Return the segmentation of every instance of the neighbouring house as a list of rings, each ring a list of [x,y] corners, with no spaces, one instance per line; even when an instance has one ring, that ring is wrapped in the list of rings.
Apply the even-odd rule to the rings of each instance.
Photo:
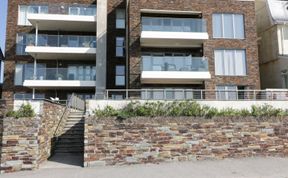
[[[219,90],[228,91],[259,89],[260,85],[256,24],[255,7],[255,1],[239,0],[175,0],[169,1],[157,0],[151,1],[129,0],[61,0],[36,0],[32,2],[28,0],[9,0],[5,68],[5,78],[2,97],[20,99],[57,98],[64,100],[72,94],[76,93],[86,99],[97,98],[123,99],[127,96],[126,89],[135,89],[135,93],[130,93],[129,97],[145,99],[192,99],[200,95],[192,90]],[[244,95],[239,96],[234,92],[210,94],[201,94],[201,97],[215,99],[235,99]]]
[[[260,75],[261,77],[261,86],[263,89],[270,88],[277,88],[288,89],[288,24],[288,1],[274,0],[256,0],[257,31],[259,40],[258,42],[259,46]]]

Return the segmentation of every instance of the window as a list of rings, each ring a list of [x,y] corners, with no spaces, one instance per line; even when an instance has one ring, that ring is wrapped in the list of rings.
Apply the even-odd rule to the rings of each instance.
[[[115,85],[118,86],[125,86],[125,66],[119,65],[120,66],[116,66],[116,72]]]
[[[125,51],[125,41],[124,37],[116,37],[116,57],[124,57]]]
[[[18,35],[17,33],[16,42],[16,55],[27,55],[27,53],[25,53],[25,50],[26,46],[34,46],[35,44],[35,35],[31,34],[27,34],[19,33]]]
[[[216,38],[221,38],[240,39],[244,39],[244,19],[243,15],[239,14],[213,14],[213,37]]]
[[[18,18],[18,25],[31,26],[31,23],[28,21],[27,16],[29,13],[36,14],[48,14],[48,6],[39,6],[35,5],[31,6],[24,5],[20,5],[19,7]]]
[[[215,50],[215,71],[216,75],[233,76],[244,76],[247,74],[246,67],[246,54],[245,50]]]
[[[117,9],[116,12],[116,28],[119,29],[125,29],[125,9]]]
[[[237,86],[233,86],[233,85],[231,86],[216,86],[217,93],[216,97],[217,95],[217,100],[237,100]]]

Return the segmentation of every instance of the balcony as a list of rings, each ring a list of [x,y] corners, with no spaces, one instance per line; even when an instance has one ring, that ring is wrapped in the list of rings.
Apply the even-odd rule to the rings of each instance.
[[[70,31],[85,31],[96,32],[96,5],[83,5],[75,4],[69,5],[67,4],[63,5],[59,4],[57,5],[30,5],[28,9],[27,18],[30,23],[36,28],[36,25],[39,30],[49,30]]]
[[[141,46],[146,47],[179,47],[177,48],[184,47],[200,47],[203,43],[203,41],[209,39],[206,27],[206,21],[203,19],[181,18],[169,18],[147,17],[142,17],[142,23],[141,42]]]
[[[206,80],[211,79],[211,75],[208,69],[208,63],[207,59],[203,57],[199,57],[183,56],[184,57],[170,56],[157,57],[153,56],[142,56],[142,65],[141,82],[144,84],[200,84]]]
[[[23,73],[24,75],[24,81],[23,86],[31,88],[68,88],[66,87],[80,88],[95,87],[96,85],[96,67],[92,66],[84,66],[86,67],[81,67],[81,69],[76,67],[60,68],[37,68],[36,76],[31,73],[32,69],[28,70]]]
[[[96,60],[96,36],[83,36],[61,35],[50,35],[42,34],[38,36],[36,41],[36,35],[29,35],[30,39],[26,39],[26,45],[25,52],[30,54],[32,56],[37,59],[46,59],[79,60],[79,59],[86,60]],[[35,44],[36,42],[37,40],[37,44]]]

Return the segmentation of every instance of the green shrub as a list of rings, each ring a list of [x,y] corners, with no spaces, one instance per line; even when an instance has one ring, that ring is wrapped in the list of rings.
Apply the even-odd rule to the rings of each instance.
[[[102,110],[97,109],[93,113],[98,117],[111,117],[120,116],[124,118],[143,116],[144,117],[159,117],[163,116],[178,117],[182,116],[193,117],[202,117],[211,118],[216,116],[219,117],[233,117],[237,116],[246,117],[250,116],[257,117],[288,116],[288,110],[276,109],[269,105],[259,106],[252,106],[250,110],[246,109],[239,110],[239,109],[228,108],[219,110],[217,108],[206,106],[207,105],[202,106],[196,102],[186,101],[180,102],[174,101],[176,102],[147,102],[143,104],[139,102],[132,102],[130,103],[122,109],[117,110],[109,106]]]
[[[29,104],[22,104],[18,111],[8,111],[6,114],[7,117],[24,118],[22,117],[34,117],[35,115],[35,113],[31,105]]]

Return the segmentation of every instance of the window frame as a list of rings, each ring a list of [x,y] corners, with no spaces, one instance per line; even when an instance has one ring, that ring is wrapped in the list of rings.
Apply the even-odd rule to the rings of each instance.
[[[126,71],[125,73],[126,67],[125,65],[116,65],[115,68],[115,86],[121,87],[126,86],[126,73],[125,75]],[[117,78],[119,77],[123,77],[124,79],[124,83],[122,84],[117,84]],[[117,71],[119,71],[116,69],[120,67],[121,67],[125,68],[123,70],[123,75],[121,71],[121,75],[120,73],[119,75]]]
[[[219,48],[221,49],[214,49],[214,66],[215,76],[233,77],[246,77],[248,76],[248,72],[247,57],[247,53],[246,49],[237,49],[239,48],[233,49],[223,49]],[[218,74],[217,72],[216,55],[216,51],[222,51],[222,59],[220,60],[223,60],[222,68],[225,69],[225,62],[224,64],[225,58],[225,52],[228,51],[233,51],[233,61],[234,65],[233,67],[235,71],[234,71],[236,74],[236,61],[235,63],[236,59],[236,53],[237,51],[241,51],[244,52],[245,59],[244,63],[245,61],[245,66],[244,71],[245,69],[245,74],[241,75],[237,74],[233,75],[228,72],[229,74]],[[225,73],[225,71],[223,72]]]
[[[212,33],[213,39],[221,39],[238,40],[245,40],[246,38],[245,18],[245,15],[240,13],[213,13],[212,16]],[[224,16],[226,15],[232,15],[232,22],[233,30],[232,28],[233,33],[233,37],[225,37],[225,23]],[[237,15],[241,15],[243,20],[243,38],[236,37],[236,31],[235,16]],[[216,37],[215,34],[214,20],[214,15],[221,15],[221,22],[217,22],[220,24],[221,24],[221,35],[220,37]]]
[[[116,9],[116,15],[114,16],[116,16],[115,20],[116,18],[115,23],[115,28],[118,29],[126,29],[126,10],[124,9]],[[124,12],[124,16],[122,19],[121,14],[123,12]],[[124,26],[119,25],[122,24],[123,21],[124,22]]]
[[[125,57],[126,53],[125,49],[126,47],[125,37],[121,36],[117,36],[115,39],[115,56],[119,58]],[[119,45],[118,47],[118,39],[123,39],[123,45]],[[123,55],[118,55],[118,49],[120,49],[120,47],[122,51],[123,49]]]

